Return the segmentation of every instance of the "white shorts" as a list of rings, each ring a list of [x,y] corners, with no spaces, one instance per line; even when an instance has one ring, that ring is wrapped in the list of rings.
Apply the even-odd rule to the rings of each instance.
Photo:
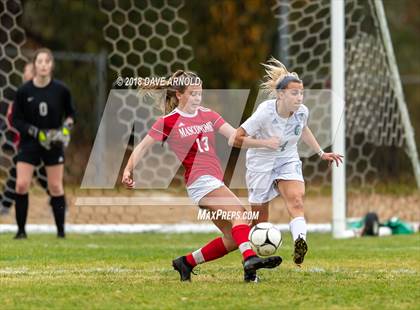
[[[216,189],[220,188],[220,187],[224,186],[224,182],[211,175],[203,175],[197,179],[190,185],[187,188],[188,196],[192,199],[194,203],[198,204],[201,199],[209,193]]]
[[[276,180],[294,180],[304,182],[302,171],[302,161],[292,161],[284,164],[268,172],[255,172],[247,170],[246,176],[246,180],[248,191],[248,201],[251,203],[264,203],[270,201],[280,194],[277,189]]]

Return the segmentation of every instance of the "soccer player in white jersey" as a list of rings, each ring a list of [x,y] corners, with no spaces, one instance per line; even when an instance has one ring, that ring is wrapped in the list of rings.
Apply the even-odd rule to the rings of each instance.
[[[266,71],[265,80],[262,84],[262,88],[275,95],[274,99],[262,102],[252,116],[238,128],[235,135],[231,137],[230,143],[240,148],[245,137],[249,136],[264,140],[268,137],[278,137],[278,147],[270,148],[251,148],[247,150],[246,165],[246,177],[249,199],[253,211],[260,211],[258,220],[253,222],[254,225],[268,220],[269,202],[279,195],[283,197],[291,219],[290,228],[294,243],[294,262],[298,265],[302,264],[308,248],[306,242],[307,228],[304,216],[303,199],[305,191],[305,186],[302,174],[302,167],[297,148],[297,143],[301,139],[324,160],[335,162],[338,166],[344,156],[334,153],[327,153],[323,151],[307,124],[309,111],[303,103],[303,84],[296,73],[289,73],[285,66],[275,58],[271,58],[264,66]]]

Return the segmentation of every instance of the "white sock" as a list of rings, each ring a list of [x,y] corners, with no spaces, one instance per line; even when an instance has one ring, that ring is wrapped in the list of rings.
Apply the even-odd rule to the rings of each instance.
[[[293,219],[292,220],[289,225],[292,236],[294,241],[300,236],[302,238],[306,241],[307,228],[305,219],[303,218],[305,217],[297,217]]]

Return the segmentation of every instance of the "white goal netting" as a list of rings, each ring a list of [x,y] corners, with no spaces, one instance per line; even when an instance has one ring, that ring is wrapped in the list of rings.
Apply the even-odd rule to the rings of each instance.
[[[346,45],[345,67],[346,81],[346,154],[347,164],[346,168],[347,190],[373,190],[379,179],[378,162],[381,153],[390,148],[402,148],[408,146],[389,63],[373,0],[347,0],[345,5]],[[138,77],[165,76],[179,69],[187,70],[191,68],[195,47],[188,44],[186,39],[192,26],[180,14],[187,4],[183,0],[165,1],[156,0],[133,1],[98,0],[98,9],[105,15],[107,20],[103,33],[107,46],[109,67],[113,72],[113,77]],[[277,0],[271,2],[273,17],[277,24],[277,42],[279,53],[271,52],[291,69],[299,74],[308,90],[325,90],[331,87],[331,31],[330,0]],[[22,47],[25,42],[25,32],[18,22],[22,12],[21,0],[0,2],[0,39],[2,56],[0,62],[0,94],[3,106],[7,107],[13,100],[16,89],[21,83],[21,73],[27,59],[22,52]],[[152,123],[162,113],[153,105],[138,105],[138,97],[117,90],[110,95],[118,104],[114,115],[118,118],[117,126],[110,129],[121,134],[123,140],[136,141],[146,133]],[[156,145],[140,164],[145,168],[141,177],[157,187],[166,182],[167,174],[175,174],[180,165],[174,154],[161,145]],[[314,155],[303,159],[304,176],[310,188],[321,192],[331,186],[331,170]],[[7,136],[10,130],[3,130],[8,121],[2,112],[0,119],[2,128],[0,136],[3,147],[0,158],[0,185],[7,188],[6,179],[10,179],[16,147]],[[321,139],[334,141],[335,132],[328,132],[329,125],[328,107],[315,105],[311,111],[311,123]],[[141,215],[136,214],[130,210],[134,220],[125,222],[134,223],[142,222]],[[174,184],[180,185],[184,182],[179,172],[174,179]],[[121,207],[118,214],[123,218],[128,209]],[[111,216],[104,215],[103,224],[113,220]],[[80,217],[80,223],[85,220],[90,221],[93,216]],[[12,202],[11,197],[0,198]],[[114,209],[110,208],[105,212],[112,213]],[[98,165],[98,176],[102,173]],[[255,61],[264,62],[264,58]]]

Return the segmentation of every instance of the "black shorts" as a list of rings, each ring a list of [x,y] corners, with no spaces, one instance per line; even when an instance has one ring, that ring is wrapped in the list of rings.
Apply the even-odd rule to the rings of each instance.
[[[62,147],[52,147],[49,151],[43,147],[36,141],[31,142],[27,143],[22,143],[19,147],[17,158],[17,162],[25,162],[35,166],[38,166],[42,161],[45,166],[50,166],[64,163],[64,151]]]

